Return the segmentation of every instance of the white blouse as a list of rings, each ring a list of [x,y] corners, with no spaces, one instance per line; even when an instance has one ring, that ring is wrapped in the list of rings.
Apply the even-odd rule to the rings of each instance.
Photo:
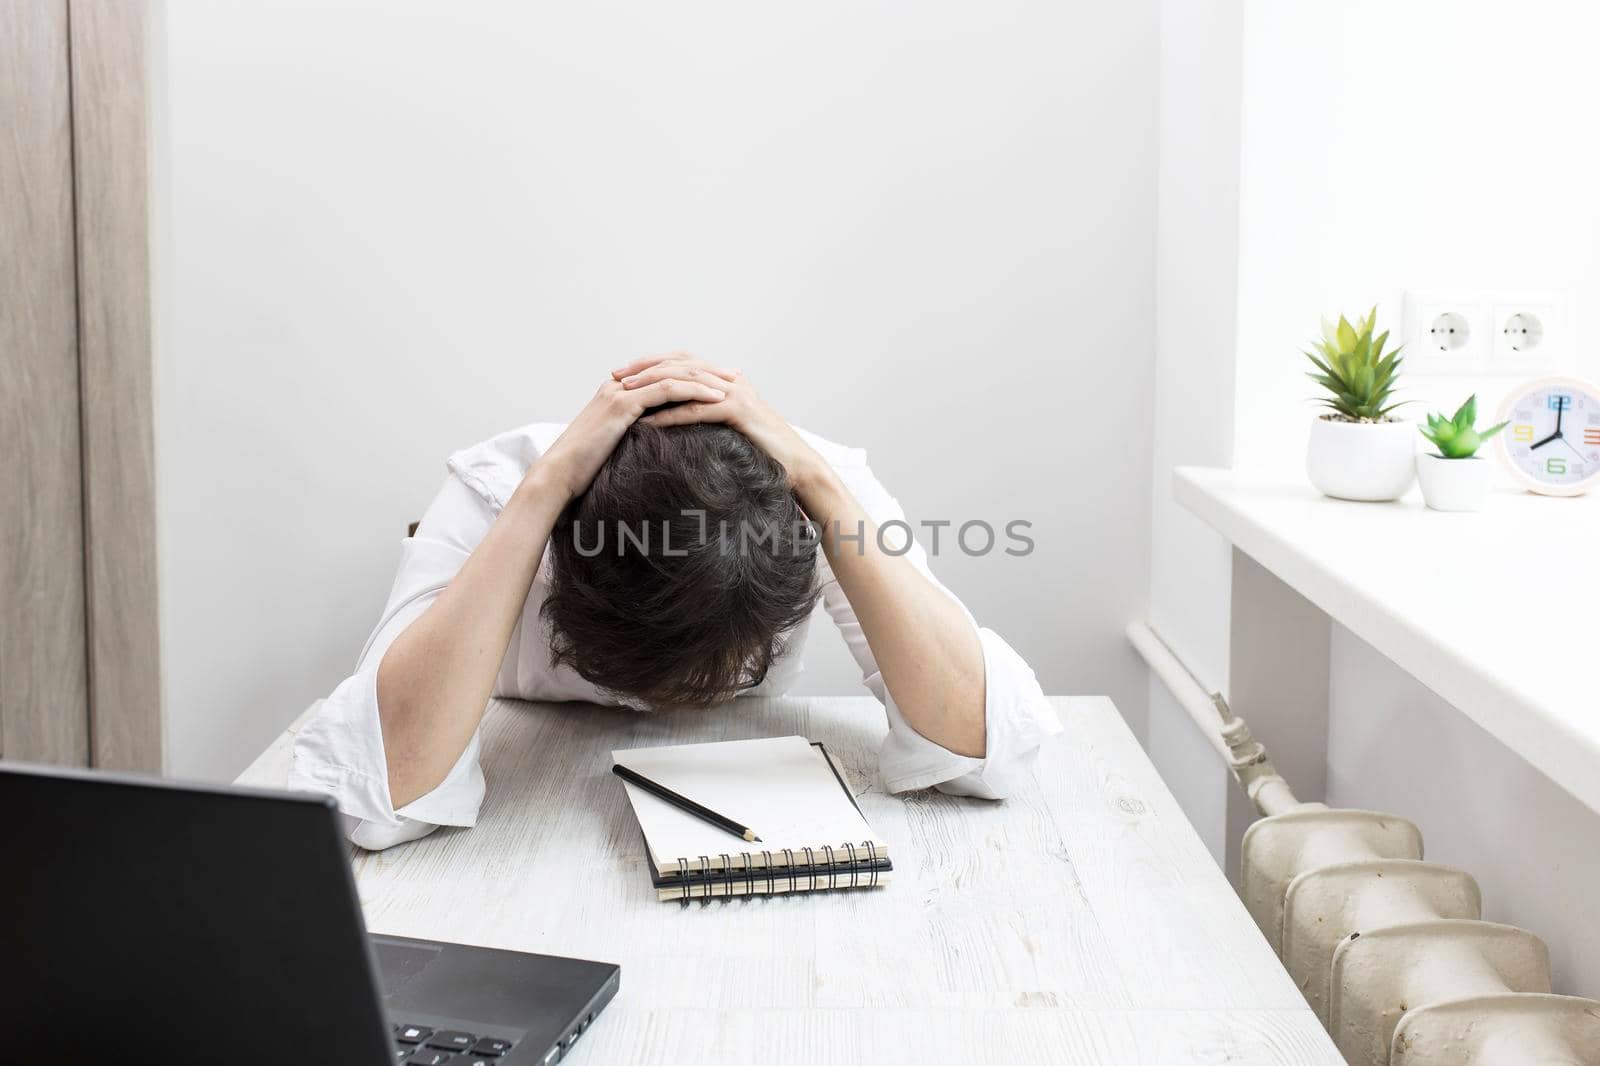
[[[485,535],[532,463],[566,428],[564,424],[540,423],[509,431],[450,457],[447,478],[412,537],[403,542],[401,563],[385,609],[351,676],[342,682],[302,726],[295,739],[289,787],[331,794],[343,813],[351,841],[364,848],[381,849],[424,836],[440,825],[473,826],[486,789],[479,762],[480,736],[476,732],[448,776],[432,791],[397,809],[391,804],[376,692],[377,667],[390,644],[434,601]],[[921,735],[906,722],[886,688],[861,627],[823,554],[817,553],[822,602],[863,673],[865,687],[885,706],[888,728],[878,758],[883,787],[891,793],[933,787],[952,794],[1002,799],[1028,770],[1042,740],[1062,730],[1030,667],[992,630],[977,628],[985,660],[986,757],[958,756]],[[549,580],[549,553],[539,567],[495,683],[493,695],[530,700],[616,702],[567,666],[552,666],[540,612]],[[871,473],[862,450],[843,447],[802,431],[802,436],[830,463],[875,523],[904,522],[904,511]],[[786,692],[800,672],[809,621],[793,633],[762,684],[739,695],[770,696]],[[952,599],[929,571],[925,550],[913,541],[905,557]],[[887,542],[907,527],[894,525],[884,534]]]

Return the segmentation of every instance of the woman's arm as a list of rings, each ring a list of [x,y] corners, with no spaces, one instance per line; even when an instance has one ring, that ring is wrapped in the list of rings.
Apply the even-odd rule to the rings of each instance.
[[[377,674],[378,705],[392,804],[398,808],[429,792],[445,779],[476,729],[553,526],[567,498],[540,461],[535,463],[485,536],[438,599],[396,638],[382,659]]]
[[[920,734],[956,754],[979,758],[985,757],[986,707],[984,655],[976,630],[956,601],[932,584],[904,555],[888,555],[878,547],[877,527],[831,467],[817,457],[816,466],[797,481],[796,489],[806,513],[823,528],[822,545],[834,574],[860,624],[886,686],[907,722]]]
[[[378,709],[392,806],[399,808],[430,792],[445,779],[476,731],[554,524],[567,503],[586,488],[630,424],[649,407],[675,401],[717,402],[726,394],[705,381],[673,380],[630,391],[608,380],[550,449],[534,463],[486,535],[437,599],[393,641],[380,662],[376,680]]]
[[[885,684],[902,716],[918,733],[955,754],[981,758],[986,755],[985,660],[978,633],[957,602],[936,587],[902,555],[887,554],[878,547],[877,526],[831,467],[736,374],[728,383],[726,399],[716,402],[693,402],[650,415],[647,421],[666,426],[700,422],[723,422],[736,427],[784,467],[806,514],[822,528],[824,553],[859,622]],[[669,380],[697,381],[711,369],[684,356],[641,360],[616,372],[628,390],[648,388]]]

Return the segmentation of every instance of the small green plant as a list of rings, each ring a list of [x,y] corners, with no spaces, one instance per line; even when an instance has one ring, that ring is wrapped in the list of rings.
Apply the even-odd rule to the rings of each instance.
[[[1476,394],[1467,399],[1450,419],[1440,414],[1428,414],[1426,427],[1418,427],[1425,438],[1435,445],[1441,458],[1450,459],[1472,458],[1480,446],[1501,431],[1508,423],[1502,422],[1480,431],[1475,426],[1477,415]]]
[[[1388,422],[1389,414],[1401,404],[1389,402],[1396,384],[1396,376],[1402,361],[1399,348],[1384,351],[1389,334],[1388,330],[1373,338],[1377,311],[1375,306],[1367,316],[1353,325],[1341,314],[1336,326],[1324,320],[1323,335],[1306,354],[1317,369],[1307,375],[1324,387],[1329,393],[1318,401],[1332,410],[1332,419],[1354,422]]]

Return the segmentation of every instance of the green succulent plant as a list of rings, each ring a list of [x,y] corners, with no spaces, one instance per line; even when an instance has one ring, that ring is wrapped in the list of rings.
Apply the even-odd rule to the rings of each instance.
[[[1396,376],[1402,362],[1399,347],[1385,352],[1388,330],[1374,338],[1376,306],[1353,326],[1342,314],[1336,326],[1323,320],[1323,336],[1305,353],[1317,369],[1307,375],[1326,389],[1328,394],[1319,398],[1319,402],[1331,409],[1337,419],[1356,422],[1385,422],[1400,403],[1389,403],[1396,384]]]
[[[1503,422],[1479,431],[1475,426],[1477,411],[1476,394],[1467,399],[1450,419],[1430,412],[1427,417],[1427,425],[1419,428],[1422,434],[1437,447],[1440,457],[1447,459],[1472,458],[1480,446],[1501,431],[1509,423]]]

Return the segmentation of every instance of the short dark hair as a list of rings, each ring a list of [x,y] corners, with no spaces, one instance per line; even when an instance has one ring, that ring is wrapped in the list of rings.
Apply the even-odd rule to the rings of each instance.
[[[553,662],[567,665],[598,688],[664,708],[707,705],[761,683],[783,648],[785,636],[808,617],[817,599],[816,540],[791,489],[784,468],[734,428],[710,423],[664,429],[640,422],[630,428],[585,493],[568,505],[552,532],[550,581],[542,608]]]

